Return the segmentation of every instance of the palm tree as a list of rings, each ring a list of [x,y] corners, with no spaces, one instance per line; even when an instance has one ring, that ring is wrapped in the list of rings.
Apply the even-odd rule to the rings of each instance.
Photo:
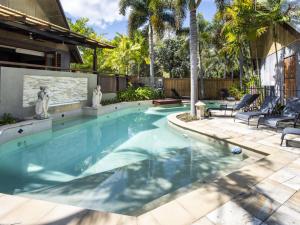
[[[154,78],[155,74],[154,67],[155,62],[154,47],[154,34],[157,34],[159,36],[163,35],[166,25],[170,25],[171,27],[175,27],[175,19],[173,11],[169,9],[171,9],[169,2],[164,0],[120,0],[119,6],[120,8],[120,13],[125,16],[127,9],[130,9],[130,13],[128,23],[129,34],[132,35],[136,30],[146,28],[148,29],[149,48],[150,64],[150,82],[153,87],[154,85]]]
[[[190,39],[190,56],[191,84],[191,108],[190,112],[191,116],[196,116],[196,112],[195,105],[198,98],[198,87],[197,83],[198,73],[198,62],[199,64],[198,55],[198,40],[197,17],[197,9],[199,6],[202,0],[174,0],[174,5],[177,12],[177,17],[178,21],[182,21],[183,18],[185,18],[185,13],[187,9],[189,11],[190,27],[190,33],[189,31]]]
[[[205,74],[204,71],[205,71],[203,63],[203,52],[204,48],[210,44],[211,40],[211,36],[210,23],[204,19],[203,15],[199,13],[197,16],[197,23],[199,35],[199,56],[200,76],[200,95],[203,100],[204,96],[204,78]]]
[[[240,74],[240,88],[244,87],[243,86],[242,81],[244,74],[245,53],[249,52],[250,45],[250,41],[256,40],[259,37],[267,30],[267,27],[262,25],[263,18],[257,14],[255,3],[251,0],[234,0],[232,5],[226,7],[224,12],[225,22],[223,32],[225,35],[227,44],[224,47],[224,51],[236,56],[239,60]]]

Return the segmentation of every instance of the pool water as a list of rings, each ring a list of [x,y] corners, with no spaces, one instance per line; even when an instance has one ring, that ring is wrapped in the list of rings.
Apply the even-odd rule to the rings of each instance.
[[[0,192],[56,202],[97,210],[132,215],[147,204],[165,195],[173,192],[187,185],[204,180],[213,174],[238,165],[247,158],[247,154],[235,155],[231,154],[229,145],[219,141],[200,136],[199,139],[195,139],[184,133],[176,131],[168,126],[166,116],[172,113],[188,110],[184,105],[183,107],[161,108],[135,108],[123,110],[95,118],[77,118],[70,120],[54,122],[53,130],[15,140],[0,146]]]

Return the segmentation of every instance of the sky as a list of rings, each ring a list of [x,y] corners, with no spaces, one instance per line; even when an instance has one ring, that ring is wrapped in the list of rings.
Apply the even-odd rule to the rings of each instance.
[[[93,27],[96,32],[105,36],[106,38],[111,39],[114,37],[117,32],[123,34],[127,34],[127,16],[123,16],[119,14],[119,0],[61,0],[66,16],[74,20],[83,17],[89,18],[89,25]],[[198,11],[202,13],[207,20],[212,20],[213,17],[216,11],[216,7],[213,0],[202,0],[202,2],[198,10]],[[184,24],[188,26],[188,20]]]

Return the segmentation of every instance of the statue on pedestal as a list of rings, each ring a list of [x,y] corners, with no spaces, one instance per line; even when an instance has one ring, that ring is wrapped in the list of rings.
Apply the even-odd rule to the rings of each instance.
[[[49,92],[47,87],[40,87],[40,90],[37,95],[38,97],[38,98],[35,109],[36,116],[34,117],[37,119],[47,119],[48,117],[48,113],[49,103],[50,97]]]
[[[97,109],[98,108],[101,106],[102,97],[103,95],[101,91],[101,87],[99,84],[94,90],[93,92],[92,107]]]

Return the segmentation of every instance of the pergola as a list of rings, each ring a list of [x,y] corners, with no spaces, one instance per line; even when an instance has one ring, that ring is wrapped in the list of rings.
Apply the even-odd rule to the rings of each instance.
[[[96,52],[97,48],[103,49],[104,48],[111,49],[115,48],[114,46],[92,39],[80,34],[73,32],[68,29],[49,22],[23,13],[13,9],[0,5],[0,26],[13,31],[29,35],[29,36],[59,43],[63,43],[76,46],[81,46],[89,48],[94,49],[93,64],[93,71],[97,71],[97,56]]]

